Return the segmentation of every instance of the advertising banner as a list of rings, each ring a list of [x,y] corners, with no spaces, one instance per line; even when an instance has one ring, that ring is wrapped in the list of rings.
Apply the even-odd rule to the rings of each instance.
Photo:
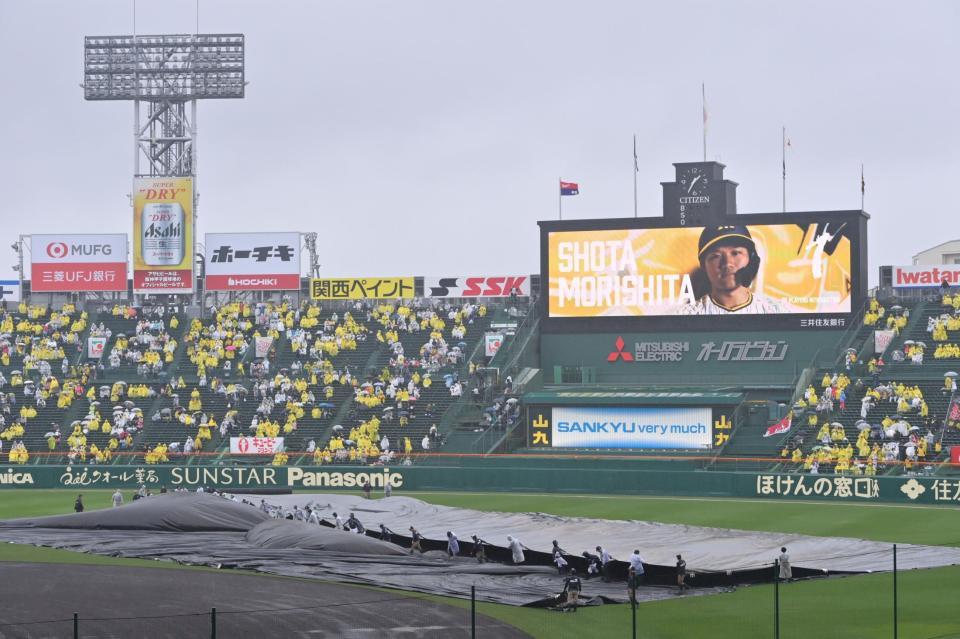
[[[555,448],[642,449],[710,449],[713,444],[713,409],[701,407],[578,407],[556,406],[552,408],[551,445]]]
[[[466,297],[507,297],[513,294],[517,296],[530,296],[530,276],[455,276],[453,277],[424,277],[424,293],[426,297],[447,297],[451,298]]]
[[[189,293],[193,291],[194,235],[193,198],[193,182],[191,178],[170,177],[166,178],[139,178],[135,180],[133,235],[133,281],[135,293],[155,293],[164,294]]]
[[[939,287],[945,281],[952,286],[960,286],[960,264],[954,265],[940,265],[892,266],[892,285],[896,288],[920,288]]]
[[[21,302],[21,288],[19,280],[0,280],[0,302]]]
[[[415,277],[370,277],[368,278],[317,278],[311,279],[311,298],[317,300],[352,300],[375,299],[392,299],[413,298],[415,294]]]
[[[127,238],[125,234],[36,234],[31,236],[31,291],[37,292],[127,291]]]
[[[895,332],[892,330],[874,330],[875,353],[880,354],[886,351],[886,350],[892,342],[895,336]]]
[[[273,438],[269,437],[230,437],[230,454],[266,455],[284,451],[284,437]]]
[[[738,226],[596,230],[552,232],[548,234],[548,309],[550,317],[588,318],[595,317],[692,316],[733,314],[761,314],[765,315],[849,313],[851,309],[851,244],[845,224],[827,222],[810,224],[773,224]]]
[[[102,357],[104,353],[105,347],[107,341],[106,337],[88,337],[87,352],[87,357],[91,359],[98,359]]]
[[[267,356],[273,343],[273,338],[265,336],[258,336],[254,338],[255,344],[255,358],[263,358]]]
[[[485,357],[494,357],[500,348],[504,339],[504,335],[500,333],[487,333],[485,336]]]
[[[300,282],[300,235],[295,232],[280,233],[206,233],[204,242],[206,263],[205,288],[211,291],[252,290],[298,290]]]

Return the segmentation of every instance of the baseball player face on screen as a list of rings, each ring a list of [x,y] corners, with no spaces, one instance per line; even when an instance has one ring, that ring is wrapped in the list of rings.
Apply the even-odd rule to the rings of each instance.
[[[753,293],[750,288],[757,276],[761,263],[754,240],[746,226],[705,227],[698,241],[698,257],[702,273],[708,282],[709,291],[698,296],[696,302],[683,309],[686,314],[704,315],[732,313],[772,313],[783,312],[778,303],[765,296]]]

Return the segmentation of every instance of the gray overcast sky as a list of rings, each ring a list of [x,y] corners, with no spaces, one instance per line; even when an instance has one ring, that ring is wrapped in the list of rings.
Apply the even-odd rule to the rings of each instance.
[[[564,201],[564,218],[632,216],[632,133],[638,134],[640,215],[661,214],[661,181],[673,179],[672,163],[701,158],[700,82],[706,82],[710,119],[708,157],[727,163],[727,177],[737,181],[740,213],[780,210],[780,126],[786,125],[793,147],[788,153],[788,210],[858,209],[860,163],[865,162],[870,233],[870,282],[879,264],[906,263],[920,249],[960,236],[955,189],[960,180],[957,63],[960,58],[960,2],[802,1],[531,2],[200,0],[200,31],[246,34],[248,87],[246,99],[203,102],[199,110],[199,231],[319,231],[322,273],[333,275],[439,275],[532,273],[539,268],[536,220],[557,216],[557,176],[580,182],[582,195]],[[13,277],[10,244],[19,233],[50,232],[131,232],[132,217],[127,202],[132,171],[132,104],[84,102],[81,89],[83,36],[130,34],[133,0],[0,0],[0,81],[0,163],[1,277]],[[194,32],[195,0],[137,0],[138,34]]]

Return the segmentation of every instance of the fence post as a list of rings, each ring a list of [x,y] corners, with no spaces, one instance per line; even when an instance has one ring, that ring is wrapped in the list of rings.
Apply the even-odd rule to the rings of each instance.
[[[471,619],[471,638],[476,639],[476,606],[475,589],[475,585],[471,585],[471,607],[470,611]]]
[[[211,607],[211,639],[216,639],[217,635],[216,618],[216,607]]]
[[[78,613],[74,611],[73,616],[73,635],[74,639],[79,639],[79,626]]]
[[[893,543],[893,635],[894,639],[898,639],[898,603],[897,580],[897,545]]]
[[[780,639],[780,620],[779,597],[779,585],[780,581],[779,574],[779,559],[774,561],[775,577],[774,584],[775,606],[775,611],[774,619],[775,623],[774,634],[775,639]]]

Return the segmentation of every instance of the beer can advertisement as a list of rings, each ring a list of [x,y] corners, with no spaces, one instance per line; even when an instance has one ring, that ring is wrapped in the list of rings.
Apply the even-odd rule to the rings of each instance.
[[[31,268],[30,272],[31,288],[32,292],[80,292],[127,291],[127,239],[125,234],[32,234],[31,239]]]
[[[828,314],[849,314],[852,309],[852,250],[849,224],[825,220],[817,223],[793,224],[751,224],[705,227],[593,230],[548,233],[549,317],[580,318],[609,317]]]
[[[265,233],[207,233],[204,240],[206,269],[205,288],[212,291],[256,290],[298,290],[300,282],[300,237],[298,232],[269,232]]]
[[[133,239],[134,292],[139,293],[190,293],[193,289],[194,230],[193,225],[193,182],[191,178],[140,178],[135,181]]]

